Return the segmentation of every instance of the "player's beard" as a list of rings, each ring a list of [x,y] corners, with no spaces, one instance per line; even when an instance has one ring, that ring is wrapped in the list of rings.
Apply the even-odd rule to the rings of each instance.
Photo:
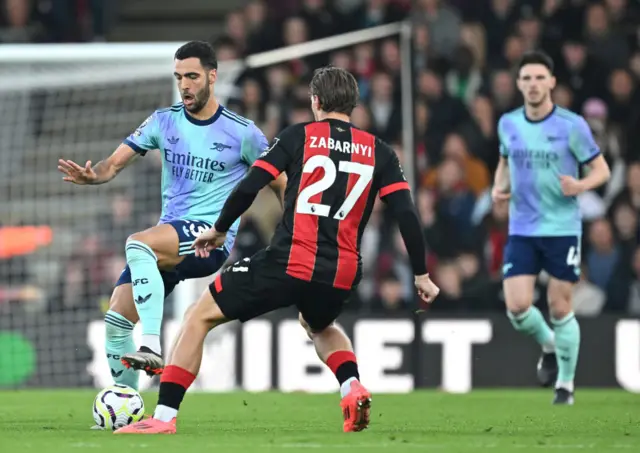
[[[543,105],[549,98],[549,93],[548,93],[541,96],[540,100],[536,101],[528,101],[529,106],[534,107],[532,108],[537,108]]]
[[[194,100],[193,104],[186,109],[191,113],[196,114],[200,112],[206,105],[211,95],[211,91],[209,83],[209,77],[207,76],[204,87],[199,91],[192,96],[194,96]]]

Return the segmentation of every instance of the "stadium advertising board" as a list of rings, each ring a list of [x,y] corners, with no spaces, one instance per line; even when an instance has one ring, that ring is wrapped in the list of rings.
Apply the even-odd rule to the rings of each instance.
[[[418,388],[439,388],[449,392],[464,393],[476,388],[536,386],[535,367],[540,351],[533,342],[514,331],[504,316],[455,317],[431,314],[413,317],[368,315],[358,317],[345,313],[339,322],[353,340],[363,380],[372,392],[402,393]],[[195,390],[220,392],[241,389],[252,391],[280,390],[285,391],[332,392],[338,388],[334,376],[320,362],[293,312],[285,315],[270,315],[245,324],[232,323],[214,331],[207,340],[201,372],[194,385]],[[33,346],[36,358],[31,373],[23,373],[22,382],[11,382],[13,386],[67,387],[86,386],[104,387],[112,382],[104,351],[104,324],[102,320],[74,319],[72,323],[52,323],[50,316],[45,324],[26,320],[20,332]],[[592,387],[620,387],[640,394],[640,320],[607,316],[581,319],[582,343],[576,385]],[[179,327],[179,322],[170,320],[164,325],[165,355]],[[146,389],[154,383],[145,377],[140,385]],[[40,329],[38,325],[61,326],[57,328]],[[139,339],[140,331],[138,327],[135,333]]]

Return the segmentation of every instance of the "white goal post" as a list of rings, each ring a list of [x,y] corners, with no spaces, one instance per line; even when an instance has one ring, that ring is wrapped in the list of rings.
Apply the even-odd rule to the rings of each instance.
[[[89,281],[81,273],[89,274],[93,242],[84,240],[101,227],[102,218],[110,215],[115,191],[142,198],[142,204],[159,205],[159,168],[152,169],[158,184],[145,184],[153,179],[142,175],[144,166],[151,168],[148,157],[142,167],[127,169],[108,185],[89,188],[79,188],[63,183],[56,167],[58,158],[95,162],[106,156],[154,110],[180,100],[172,73],[173,55],[182,42],[159,43],[115,43],[20,45],[0,45],[0,167],[0,227],[16,225],[46,225],[54,231],[53,241],[30,252],[27,259],[34,286],[40,290],[25,309],[48,315],[36,318],[4,316],[4,325],[17,331],[33,322],[53,336],[72,331],[71,324],[84,327],[87,319],[98,319],[97,307],[108,299],[109,284],[98,289],[87,284],[84,291],[78,281]],[[243,70],[266,67],[367,42],[393,37],[399,37],[402,62],[402,136],[405,175],[411,185],[415,185],[413,118],[412,29],[410,21],[374,27],[248,56],[241,60],[220,62],[215,94],[223,104],[237,92],[236,80]],[[180,283],[173,293],[174,319],[168,320],[172,326],[181,319],[186,308],[196,300],[204,286],[204,279]],[[101,347],[103,326],[92,323],[89,330],[94,369],[103,369],[105,363]],[[60,385],[75,385],[75,377],[65,371],[45,371],[35,382],[45,382],[53,376]],[[129,234],[152,225],[153,219],[135,217],[127,230]],[[75,256],[82,248],[88,250],[89,259],[78,266],[73,266]],[[0,294],[6,277],[18,269],[0,267]],[[114,269],[123,264],[117,261],[112,268],[102,270],[112,282]],[[124,241],[114,241],[110,246],[115,251],[124,251]],[[52,343],[51,362],[62,349]],[[74,310],[74,318],[68,318],[68,310]],[[55,294],[56,303],[52,304],[48,298]],[[165,344],[171,344],[171,338],[164,338]]]

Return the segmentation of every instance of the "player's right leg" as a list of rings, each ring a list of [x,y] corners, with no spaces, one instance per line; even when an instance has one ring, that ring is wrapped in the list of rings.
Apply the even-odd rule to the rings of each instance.
[[[110,301],[109,309],[105,315],[105,351],[111,376],[116,384],[125,385],[137,390],[139,385],[139,372],[124,365],[122,358],[126,355],[136,353],[136,347],[133,337],[133,330],[139,318],[134,305],[129,268],[127,266],[120,276],[112,294]],[[98,426],[92,429],[103,429]]]
[[[503,271],[504,275],[503,286],[508,317],[516,330],[533,338],[542,347],[542,354],[538,363],[538,379],[542,385],[549,386],[554,383],[557,375],[557,366],[555,353],[554,334],[538,308],[533,305],[535,283],[541,268],[541,260],[536,245],[536,239],[517,236],[510,236],[505,252]]]
[[[117,430],[116,434],[174,434],[176,430],[176,421],[180,405],[188,389],[194,381],[199,371],[201,363],[205,338],[209,331],[215,327],[228,321],[213,298],[211,291],[206,289],[195,305],[191,306],[185,315],[185,319],[176,339],[169,361],[162,374],[157,406],[152,417]]]

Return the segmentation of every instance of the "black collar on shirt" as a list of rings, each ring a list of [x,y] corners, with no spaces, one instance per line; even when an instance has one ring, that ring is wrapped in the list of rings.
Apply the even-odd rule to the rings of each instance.
[[[184,114],[188,121],[195,125],[202,126],[213,124],[219,117],[223,111],[224,107],[220,104],[217,110],[213,116],[207,119],[203,120],[196,119],[187,112],[186,107],[183,106],[183,110]]]
[[[540,123],[546,120],[552,116],[555,112],[558,105],[554,104],[552,109],[548,114],[541,118],[536,120],[527,117],[526,113],[526,109],[523,108],[523,114],[525,118],[526,121],[530,123]]]
[[[341,124],[346,125],[350,127],[357,127],[350,122],[348,122],[334,118],[326,118],[320,121],[323,122],[328,122],[334,124]]]

